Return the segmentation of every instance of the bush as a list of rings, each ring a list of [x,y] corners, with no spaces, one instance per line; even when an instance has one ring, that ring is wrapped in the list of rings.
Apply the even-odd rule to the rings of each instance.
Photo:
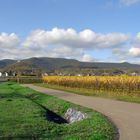
[[[9,81],[17,82],[26,84],[31,83],[42,83],[42,78],[40,77],[20,77],[18,78],[16,77],[12,78],[10,78]]]

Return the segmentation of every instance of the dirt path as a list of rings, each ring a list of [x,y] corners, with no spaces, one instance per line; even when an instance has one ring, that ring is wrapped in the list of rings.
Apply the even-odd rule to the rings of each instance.
[[[91,108],[100,112],[101,112],[110,118],[111,118],[114,123],[115,123],[119,130],[120,136],[120,140],[140,140],[140,104],[130,103],[108,99],[101,98],[88,96],[79,95],[67,92],[50,89],[45,88],[36,86],[31,84],[29,85],[23,85],[29,87],[37,91],[50,95],[56,96],[60,98],[71,102],[77,104],[87,107]]]

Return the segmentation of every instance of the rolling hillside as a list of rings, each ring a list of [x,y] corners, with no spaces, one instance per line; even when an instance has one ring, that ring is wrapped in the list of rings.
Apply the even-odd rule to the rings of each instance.
[[[106,71],[104,72],[121,71],[134,72],[134,71],[139,73],[140,71],[140,65],[127,63],[128,62],[122,63],[110,63],[92,62],[81,62],[73,59],[55,58],[50,58],[46,57],[36,58],[35,57],[33,58],[25,59],[20,61],[14,60],[8,60],[10,59],[0,61],[0,69],[3,71],[26,71],[35,69],[39,69],[43,71],[44,72],[60,72],[71,73],[75,73],[84,72],[82,73],[91,72],[101,72]]]
[[[17,62],[16,60],[4,59],[5,60],[0,60],[0,69],[4,68],[8,66]]]

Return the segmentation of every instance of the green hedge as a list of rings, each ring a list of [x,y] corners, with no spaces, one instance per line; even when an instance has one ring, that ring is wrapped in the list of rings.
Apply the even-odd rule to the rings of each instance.
[[[24,84],[31,83],[42,83],[43,82],[41,77],[18,77],[20,78],[15,77],[13,78],[9,78],[9,82],[10,81],[21,83],[26,83]]]

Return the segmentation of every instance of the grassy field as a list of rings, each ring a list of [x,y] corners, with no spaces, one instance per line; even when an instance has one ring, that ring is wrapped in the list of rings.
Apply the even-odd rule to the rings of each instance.
[[[124,101],[140,103],[140,76],[127,76],[123,75],[125,76],[79,76],[49,76],[43,77],[44,84],[38,84],[38,85],[50,88],[62,90],[79,94],[90,96],[95,96],[111,98]]]
[[[0,84],[0,139],[5,140],[9,139],[12,140],[23,140],[21,139],[28,140],[61,140],[82,140],[84,137],[84,140],[114,140],[116,137],[116,131],[114,126],[106,117],[99,113],[87,108],[81,107],[59,99],[55,97],[42,94],[32,90],[28,88],[24,88],[17,84],[9,82]],[[64,123],[60,124],[48,119],[50,111],[54,112],[58,115],[63,117],[65,112],[70,106],[88,114],[89,118],[82,121],[71,124]]]

